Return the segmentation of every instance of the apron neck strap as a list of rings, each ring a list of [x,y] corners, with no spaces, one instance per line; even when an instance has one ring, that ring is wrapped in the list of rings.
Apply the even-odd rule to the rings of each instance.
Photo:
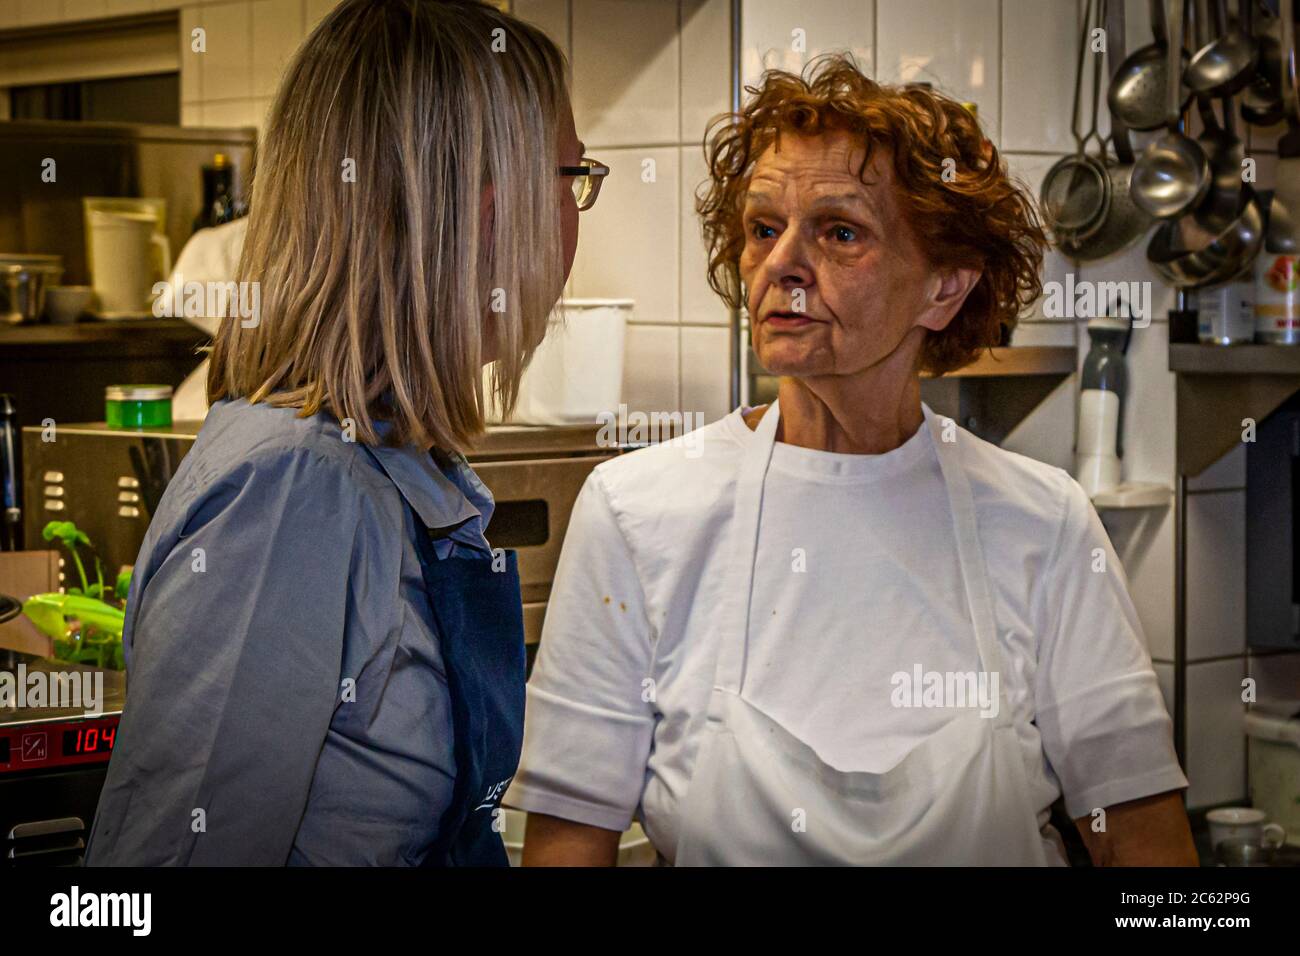
[[[985,673],[998,675],[1000,703],[995,721],[1001,725],[1011,725],[1011,711],[1007,701],[1002,659],[998,646],[994,604],[978,530],[975,507],[967,472],[960,460],[959,442],[975,440],[973,436],[963,432],[952,419],[936,415],[923,402],[923,411],[944,479],[958,552],[962,581],[980,660],[980,667]]]

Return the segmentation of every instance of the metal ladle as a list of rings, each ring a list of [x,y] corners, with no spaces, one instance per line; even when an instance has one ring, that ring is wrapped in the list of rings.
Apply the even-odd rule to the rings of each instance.
[[[1300,210],[1292,207],[1297,190],[1290,188],[1300,176],[1300,94],[1297,90],[1296,74],[1297,61],[1293,0],[1282,0],[1282,53],[1280,63],[1282,98],[1288,129],[1277,144],[1278,160],[1275,176],[1278,184],[1286,187],[1275,190],[1269,210],[1267,237],[1267,248],[1273,253],[1295,254],[1297,249],[1295,217]]]
[[[1241,0],[1240,13],[1244,31],[1253,38],[1259,51],[1259,59],[1255,75],[1252,80],[1242,91],[1241,116],[1248,124],[1266,127],[1275,125],[1283,118],[1283,111],[1279,90],[1274,87],[1272,78],[1278,73],[1279,51],[1280,44],[1274,34],[1277,21],[1270,19],[1257,27],[1254,21],[1254,9],[1256,0]]]
[[[1224,94],[1221,99],[1223,116],[1222,125],[1215,114],[1209,97],[1197,97],[1203,130],[1197,141],[1206,153],[1211,173],[1211,184],[1206,196],[1193,213],[1198,223],[1211,232],[1217,232],[1238,216],[1242,201],[1244,146],[1235,133],[1234,110],[1231,94]],[[1221,34],[1226,26],[1226,0],[1219,0],[1214,12],[1214,30]],[[1199,43],[1208,34],[1209,26],[1203,14],[1207,12],[1202,5],[1198,10],[1197,34]]]
[[[1107,100],[1112,117],[1118,118],[1129,130],[1155,130],[1165,124],[1168,107],[1166,99],[1168,56],[1168,34],[1161,0],[1150,0],[1153,42],[1133,52],[1122,61],[1108,89]],[[1178,49],[1180,74],[1183,55],[1180,43]],[[1190,99],[1190,95],[1179,104],[1180,112]]]
[[[1198,144],[1179,129],[1181,114],[1181,72],[1178,67],[1182,41],[1183,13],[1183,0],[1169,0],[1168,31],[1167,98],[1168,108],[1166,132],[1150,144],[1135,165],[1131,182],[1131,197],[1139,207],[1156,218],[1167,219],[1178,217],[1198,204],[1209,189],[1211,179],[1207,157]]]
[[[1216,13],[1218,37],[1200,48],[1188,65],[1184,73],[1184,83],[1197,96],[1221,96],[1234,94],[1246,86],[1253,78],[1259,59],[1259,47],[1251,38],[1228,20],[1226,0],[1217,0]]]
[[[1199,222],[1207,228],[1214,229],[1231,221],[1239,214],[1242,196],[1244,145],[1234,132],[1232,100],[1229,96],[1222,99],[1224,120],[1221,126],[1208,99],[1199,100],[1198,105],[1204,129],[1197,141],[1206,152],[1211,172],[1210,187],[1204,199],[1193,213]]]

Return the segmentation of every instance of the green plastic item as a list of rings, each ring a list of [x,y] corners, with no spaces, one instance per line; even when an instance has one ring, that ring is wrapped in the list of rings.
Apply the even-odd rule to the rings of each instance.
[[[40,631],[53,639],[56,659],[105,668],[124,669],[123,640],[124,612],[94,598],[64,593],[45,593],[32,596],[23,605],[24,613]],[[73,630],[69,625],[70,617],[80,622],[80,630]]]
[[[63,639],[68,630],[67,618],[76,618],[84,626],[90,626],[120,641],[124,626],[124,612],[94,598],[62,593],[45,593],[32,596],[23,604],[24,614],[45,634],[55,639]]]
[[[105,420],[110,428],[147,428],[170,427],[172,423],[172,402],[173,390],[171,386],[150,384],[146,385],[120,385],[108,386],[105,391]]]

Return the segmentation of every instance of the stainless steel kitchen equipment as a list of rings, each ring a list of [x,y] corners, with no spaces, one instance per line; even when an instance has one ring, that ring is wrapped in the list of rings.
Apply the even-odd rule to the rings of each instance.
[[[1194,94],[1204,96],[1219,96],[1232,95],[1246,86],[1253,78],[1259,59],[1258,47],[1251,37],[1240,29],[1240,25],[1229,20],[1226,0],[1216,0],[1215,17],[1216,34],[1200,47],[1189,63],[1184,73],[1184,83]]]
[[[55,442],[44,441],[42,428],[23,428],[24,530],[28,541],[40,540],[41,530],[49,520],[71,520],[92,539],[110,574],[134,562],[150,519],[164,491],[199,430],[200,422],[179,422],[167,429],[115,430],[102,423],[58,425]],[[496,509],[486,534],[493,546],[518,550],[527,641],[535,648],[573,502],[588,474],[598,463],[616,455],[619,449],[600,446],[597,439],[601,425],[545,427],[509,426],[491,427],[468,459],[496,498]]]
[[[39,321],[44,311],[46,291],[49,286],[57,284],[64,272],[62,259],[59,255],[21,254],[0,255],[0,306],[5,323],[14,324]]]
[[[1148,261],[1166,281],[1186,289],[1195,289],[1228,281],[1250,266],[1263,243],[1264,220],[1259,198],[1249,186],[1243,186],[1243,202],[1239,216],[1213,234],[1200,227],[1192,243],[1181,232],[1198,227],[1193,222],[1194,216],[1163,222],[1155,231],[1147,248]]]
[[[1272,126],[1281,120],[1283,111],[1279,87],[1276,80],[1279,70],[1280,43],[1278,37],[1280,28],[1276,19],[1269,19],[1257,24],[1256,17],[1255,0],[1242,0],[1240,9],[1243,29],[1257,46],[1259,55],[1256,71],[1252,81],[1242,91],[1241,116],[1247,123],[1260,126]]]
[[[1203,129],[1198,141],[1207,155],[1211,171],[1210,187],[1204,199],[1194,212],[1197,220],[1208,228],[1232,221],[1240,210],[1242,198],[1242,165],[1244,158],[1244,145],[1235,132],[1234,115],[1235,111],[1230,96],[1223,99],[1223,125],[1220,125],[1209,98],[1198,98],[1198,107],[1203,123]]]
[[[0,249],[57,254],[62,257],[66,284],[89,284],[82,199],[87,196],[131,198],[152,195],[166,200],[166,232],[171,248],[179,251],[191,234],[192,221],[202,202],[201,187],[195,172],[218,151],[229,157],[236,170],[237,191],[242,195],[252,169],[256,129],[197,128],[62,121],[0,121],[0,179],[7,187],[0,191]],[[44,169],[52,160],[58,176],[47,183],[30,171]]]
[[[92,714],[83,707],[57,706],[0,706],[0,869],[34,866],[71,866],[80,864],[113,747],[125,697],[125,675],[112,671],[95,672],[81,665],[49,660],[11,651],[0,651],[0,675],[9,675],[15,686],[19,674],[29,681],[34,673],[48,681],[62,675],[78,679],[83,674],[101,674],[103,696]]]
[[[1156,218],[1174,218],[1194,208],[1204,196],[1210,185],[1210,173],[1207,159],[1199,145],[1180,129],[1185,100],[1183,96],[1179,55],[1182,51],[1183,19],[1183,0],[1170,0],[1167,19],[1169,39],[1166,73],[1166,132],[1149,144],[1136,163],[1131,182],[1132,197],[1138,206]]]
[[[1129,131],[1118,117],[1111,115],[1111,139],[1118,162],[1106,161],[1105,165],[1110,184],[1107,208],[1098,232],[1080,240],[1057,236],[1058,247],[1065,255],[1080,261],[1090,261],[1111,256],[1127,248],[1144,235],[1153,219],[1133,202],[1130,189],[1134,158]],[[1124,4],[1115,0],[1105,3],[1106,31],[1110,41],[1107,51],[1107,62],[1113,65],[1112,72],[1116,74],[1124,58],[1126,38]]]
[[[1135,130],[1153,130],[1165,125],[1167,110],[1168,31],[1161,0],[1150,0],[1150,16],[1154,38],[1152,43],[1139,49],[1123,60],[1109,87],[1107,99],[1111,115],[1117,117],[1128,127]],[[1187,99],[1180,102],[1180,109],[1186,105]]]
[[[1090,126],[1086,133],[1080,133],[1080,110],[1090,32],[1093,25],[1094,4],[1088,0],[1081,23],[1071,128],[1077,151],[1060,159],[1046,172],[1040,188],[1040,204],[1044,217],[1058,244],[1076,246],[1097,233],[1105,222],[1111,194],[1111,181],[1104,161],[1105,151],[1104,143],[1098,133],[1098,101],[1100,92],[1101,62],[1099,56],[1093,58],[1091,113]],[[1088,154],[1088,142],[1095,138],[1101,146],[1101,157]]]

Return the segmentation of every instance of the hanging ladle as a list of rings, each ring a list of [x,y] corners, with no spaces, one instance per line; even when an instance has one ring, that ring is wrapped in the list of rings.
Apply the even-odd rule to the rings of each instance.
[[[1275,188],[1269,210],[1267,245],[1270,252],[1293,254],[1297,252],[1297,217],[1300,213],[1300,93],[1297,89],[1297,55],[1293,5],[1293,0],[1282,0],[1282,53],[1280,63],[1280,75],[1283,107],[1288,128],[1277,144],[1278,159],[1275,172]]]
[[[1168,32],[1160,0],[1150,0],[1153,42],[1136,50],[1122,61],[1108,89],[1107,100],[1111,115],[1118,118],[1130,130],[1155,130],[1165,124],[1168,106],[1166,98],[1168,55]],[[1183,54],[1180,43],[1178,49],[1179,64],[1178,71],[1181,77]],[[1190,94],[1179,103],[1180,113],[1190,100]]]
[[[1241,113],[1243,119],[1251,125],[1267,127],[1277,124],[1284,116],[1279,87],[1275,89],[1273,79],[1279,72],[1279,54],[1280,40],[1271,34],[1278,21],[1270,18],[1264,23],[1257,25],[1254,20],[1256,0],[1240,0],[1240,14],[1243,30],[1253,38],[1259,52],[1259,60],[1255,75],[1250,83],[1242,90]]]
[[[1235,94],[1252,81],[1259,59],[1259,48],[1252,38],[1228,20],[1226,0],[1217,0],[1216,13],[1218,37],[1199,49],[1185,69],[1184,84],[1197,96],[1222,96]]]
[[[1165,133],[1150,144],[1136,163],[1131,182],[1132,198],[1139,207],[1156,218],[1170,219],[1181,215],[1198,204],[1209,189],[1211,178],[1207,157],[1198,144],[1180,131],[1181,107],[1181,72],[1178,68],[1183,32],[1183,0],[1168,0],[1167,127]]]
[[[1197,102],[1203,129],[1198,141],[1207,157],[1211,174],[1211,184],[1206,196],[1192,213],[1201,225],[1216,232],[1238,216],[1243,198],[1243,175],[1244,145],[1235,132],[1233,100],[1229,94],[1221,97],[1223,117],[1222,125],[1216,117],[1209,97],[1198,97]],[[1219,0],[1214,11],[1214,30],[1221,35],[1226,27],[1226,0]],[[1198,43],[1202,35],[1209,35],[1209,25],[1201,15],[1197,25]],[[1198,13],[1208,12],[1198,7]]]

